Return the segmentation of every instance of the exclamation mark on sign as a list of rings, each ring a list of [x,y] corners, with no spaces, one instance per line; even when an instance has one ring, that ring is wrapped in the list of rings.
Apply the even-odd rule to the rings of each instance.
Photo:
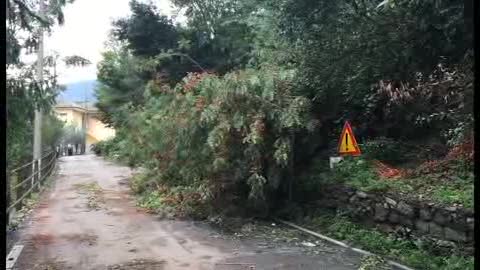
[[[348,132],[345,137],[346,145],[346,150],[348,153]]]

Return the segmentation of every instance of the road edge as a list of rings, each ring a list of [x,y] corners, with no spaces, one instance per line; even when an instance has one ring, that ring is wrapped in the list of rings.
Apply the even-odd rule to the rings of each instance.
[[[316,237],[320,238],[326,241],[343,247],[351,250],[358,253],[369,256],[378,256],[378,255],[361,249],[355,248],[346,244],[342,242],[321,234],[302,227],[290,222],[279,219],[274,219],[278,222],[294,228],[309,234]],[[386,260],[389,265],[394,266],[403,270],[416,270],[414,269],[399,263],[390,260]]]

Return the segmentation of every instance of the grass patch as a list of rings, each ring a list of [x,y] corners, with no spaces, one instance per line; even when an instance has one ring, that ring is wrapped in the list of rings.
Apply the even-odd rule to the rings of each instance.
[[[433,270],[443,269],[446,270],[466,270],[473,269],[474,257],[465,257],[454,254],[447,256],[439,256],[435,254],[420,242],[415,242],[411,240],[400,239],[391,234],[387,234],[375,229],[363,227],[363,226],[352,222],[347,218],[342,216],[329,214],[322,214],[303,221],[304,226],[318,231],[336,239],[348,242],[354,246],[359,247],[376,254],[405,264],[416,269]],[[367,269],[383,269],[381,268],[364,268]]]
[[[379,177],[369,161],[359,158],[345,158],[345,160],[340,163],[332,173],[330,173],[331,177],[336,180],[337,184],[339,182],[345,183],[355,188],[366,192],[396,190],[396,191],[407,192],[413,191],[415,189],[408,183],[397,180],[384,180]]]
[[[432,198],[437,201],[447,204],[459,203],[468,208],[474,208],[474,188],[472,183],[460,189],[447,186],[440,187],[432,192]]]
[[[371,162],[360,158],[346,158],[334,171],[330,172],[328,178],[333,179],[337,183],[343,183],[361,191],[370,192],[393,192],[399,194],[407,194],[410,196],[415,196],[421,200],[428,200],[433,202],[447,205],[460,204],[464,207],[469,208],[473,208],[473,181],[473,174],[461,170],[439,173],[425,174],[421,176],[407,178],[387,179],[381,179],[375,171]]]

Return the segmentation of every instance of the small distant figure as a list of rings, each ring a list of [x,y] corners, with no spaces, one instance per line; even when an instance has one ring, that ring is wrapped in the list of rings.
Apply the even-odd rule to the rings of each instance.
[[[76,143],[75,146],[75,154],[78,154],[78,143]]]
[[[73,154],[73,148],[72,144],[68,144],[67,149],[69,157],[70,156],[74,155]]]
[[[56,158],[59,158],[60,154],[60,149],[61,149],[60,145],[57,145],[56,148]]]

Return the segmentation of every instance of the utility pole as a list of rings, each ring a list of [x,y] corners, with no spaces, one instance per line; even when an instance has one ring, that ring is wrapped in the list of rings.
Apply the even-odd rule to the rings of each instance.
[[[85,112],[83,121],[82,125],[82,129],[83,141],[81,145],[81,153],[84,154],[85,154],[86,150],[86,137],[88,121],[88,112],[89,114],[88,108],[88,104],[89,100],[87,97],[87,90],[85,87],[84,92],[84,104]]]
[[[33,173],[35,173],[35,165],[37,165],[38,173],[38,182],[41,178],[41,171],[42,141],[41,137],[42,113],[39,108],[35,108],[34,125],[34,132],[33,155],[33,159],[37,161],[37,164],[33,163]],[[37,57],[38,55],[37,64],[37,71],[36,69],[37,77],[37,81],[42,88],[43,86],[43,69],[44,47],[44,30],[42,25],[39,27],[38,46]],[[45,10],[44,0],[39,0],[39,17],[44,19],[44,8]],[[32,177],[32,185],[34,182],[35,177]]]

